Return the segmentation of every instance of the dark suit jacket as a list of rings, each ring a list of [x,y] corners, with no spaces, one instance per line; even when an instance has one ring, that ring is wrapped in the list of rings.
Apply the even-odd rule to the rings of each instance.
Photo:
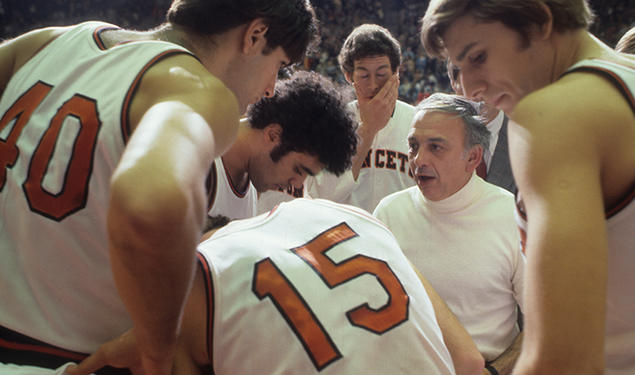
[[[497,143],[491,161],[487,176],[485,180],[493,184],[501,187],[515,194],[516,190],[516,185],[512,173],[509,156],[508,147],[507,129],[508,125],[508,117],[505,115],[500,131],[499,131]]]

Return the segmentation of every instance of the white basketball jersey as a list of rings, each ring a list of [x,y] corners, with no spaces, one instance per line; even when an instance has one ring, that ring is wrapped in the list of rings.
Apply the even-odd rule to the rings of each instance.
[[[421,282],[401,251],[393,235],[381,224],[360,209],[327,201],[299,198],[282,204],[270,213],[231,223],[199,246],[199,262],[207,281],[208,298],[213,298],[213,309],[208,320],[208,341],[213,350],[209,353],[215,375],[236,374],[454,374],[453,364],[436,321],[432,305]]]
[[[408,147],[407,138],[416,109],[412,106],[398,100],[393,115],[385,127],[378,131],[374,138],[370,149],[360,169],[358,177],[355,181],[350,170],[338,177],[326,171],[319,172],[315,177],[309,176],[305,183],[306,192],[312,197],[329,199],[338,202],[356,206],[372,212],[382,198],[388,195],[415,185],[415,181],[412,177],[408,162]],[[347,105],[353,112],[357,121],[361,122],[357,101],[353,101]]]
[[[242,219],[252,217],[256,215],[256,211],[257,195],[256,190],[250,180],[246,191],[240,192],[233,184],[225,167],[221,156],[215,159],[210,175],[215,176],[215,181],[212,181],[211,186],[208,190],[210,193],[208,216],[213,217],[213,216],[222,215],[232,219]]]
[[[34,56],[11,78],[0,100],[0,283],[0,326],[19,333],[68,350],[91,352],[101,344],[130,328],[132,324],[115,288],[109,261],[106,222],[111,175],[119,160],[130,132],[128,113],[129,104],[145,71],[155,63],[165,57],[189,52],[173,44],[153,41],[128,43],[105,49],[100,37],[101,30],[117,28],[113,25],[91,22],[78,25],[53,41]]]

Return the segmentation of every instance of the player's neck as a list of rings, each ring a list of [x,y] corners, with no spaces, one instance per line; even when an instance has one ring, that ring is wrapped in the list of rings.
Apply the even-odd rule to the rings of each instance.
[[[552,74],[552,81],[556,80],[569,68],[574,64],[582,60],[606,57],[613,54],[612,50],[584,29],[580,29],[561,33],[554,33],[553,42],[555,53]]]

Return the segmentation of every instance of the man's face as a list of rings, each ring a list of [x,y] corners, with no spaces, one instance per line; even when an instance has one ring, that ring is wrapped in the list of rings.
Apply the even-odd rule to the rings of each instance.
[[[449,77],[451,86],[457,95],[466,96],[461,85],[461,73],[459,69],[453,64],[448,60],[446,67],[447,67],[448,77]],[[480,115],[486,119],[488,123],[492,121],[499,113],[500,110],[485,103],[482,103],[480,110]]]
[[[347,77],[348,79],[356,84],[358,88],[357,95],[368,99],[373,98],[385,84],[393,73],[388,56],[384,55],[381,56],[369,57],[358,59],[354,61],[354,69],[351,75]]]
[[[477,163],[472,159],[475,148],[468,152],[464,149],[465,133],[463,120],[452,114],[440,112],[428,111],[418,113],[413,121],[413,125],[408,135],[409,153],[409,163],[419,189],[426,198],[432,201],[437,201],[447,198],[461,189],[470,179]]]
[[[249,167],[249,173],[250,179],[257,191],[261,193],[268,190],[276,190],[280,189],[285,190],[289,187],[302,188],[304,182],[308,174],[312,176],[320,172],[324,167],[319,161],[317,157],[304,153],[292,151],[284,155],[276,162],[272,161],[271,151],[259,155]]]
[[[521,99],[529,93],[549,83],[551,71],[545,67],[551,66],[545,44],[540,42],[538,34],[532,35],[529,47],[521,48],[521,35],[499,22],[482,23],[469,14],[456,20],[443,35],[443,40],[451,64],[460,70],[457,75],[460,79],[452,85],[455,90],[462,90],[462,94],[469,98],[483,101],[492,106],[510,113]]]

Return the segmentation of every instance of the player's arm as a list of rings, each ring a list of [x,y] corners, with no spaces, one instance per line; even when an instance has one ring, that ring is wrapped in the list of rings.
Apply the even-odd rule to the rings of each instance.
[[[12,39],[5,41],[0,44],[0,96],[2,95],[11,77],[31,58],[40,50],[49,43],[68,29],[68,27],[51,27],[32,31]]]
[[[201,269],[197,266],[192,287],[188,296],[183,315],[182,328],[181,333],[178,338],[171,375],[189,374],[202,375],[209,372],[204,371],[210,364],[207,349],[207,320],[208,313],[205,289],[205,283]],[[129,368],[135,374],[142,373],[140,352],[138,350],[138,345],[134,328],[120,336],[100,346],[98,350],[76,365],[72,365],[65,370],[68,375],[89,375],[106,366],[111,366],[117,368]]]
[[[529,96],[520,103],[512,117],[517,124],[510,124],[509,133],[512,166],[525,206],[528,218],[528,228],[526,249],[527,263],[524,300],[525,322],[523,349],[514,374],[598,374],[604,372],[604,347],[607,276],[607,239],[601,179],[602,148],[613,123],[625,124],[629,121],[595,95],[589,93],[604,92],[600,95],[615,103],[623,100],[610,94],[610,85],[598,78],[591,86],[578,86],[568,78]]]
[[[412,267],[418,275],[432,303],[438,323],[441,329],[444,341],[450,353],[455,369],[457,375],[473,375],[482,374],[484,367],[484,360],[471,337],[425,277],[413,266]]]
[[[131,106],[131,121],[136,126],[112,178],[108,225],[112,270],[119,293],[133,320],[136,337],[146,373],[165,374],[170,369],[184,303],[193,275],[195,250],[206,213],[205,179],[214,158],[226,149],[236,135],[239,113],[236,98],[223,84],[209,75],[195,59],[185,55],[167,58],[146,73]]]
[[[387,125],[394,111],[396,101],[398,97],[399,78],[398,74],[393,74],[375,96],[371,99],[365,99],[355,83],[354,85],[357,93],[360,118],[361,122],[357,130],[359,140],[356,152],[352,160],[352,172],[355,182],[358,177],[364,161],[371,147],[376,134]]]
[[[182,329],[172,374],[174,375],[187,374],[197,374],[210,373],[203,370],[210,365],[207,343],[208,335],[207,318],[209,314],[207,306],[207,302],[205,282],[201,269],[197,265],[193,284],[185,306]],[[213,306],[214,300],[209,300],[210,310],[213,311]]]

